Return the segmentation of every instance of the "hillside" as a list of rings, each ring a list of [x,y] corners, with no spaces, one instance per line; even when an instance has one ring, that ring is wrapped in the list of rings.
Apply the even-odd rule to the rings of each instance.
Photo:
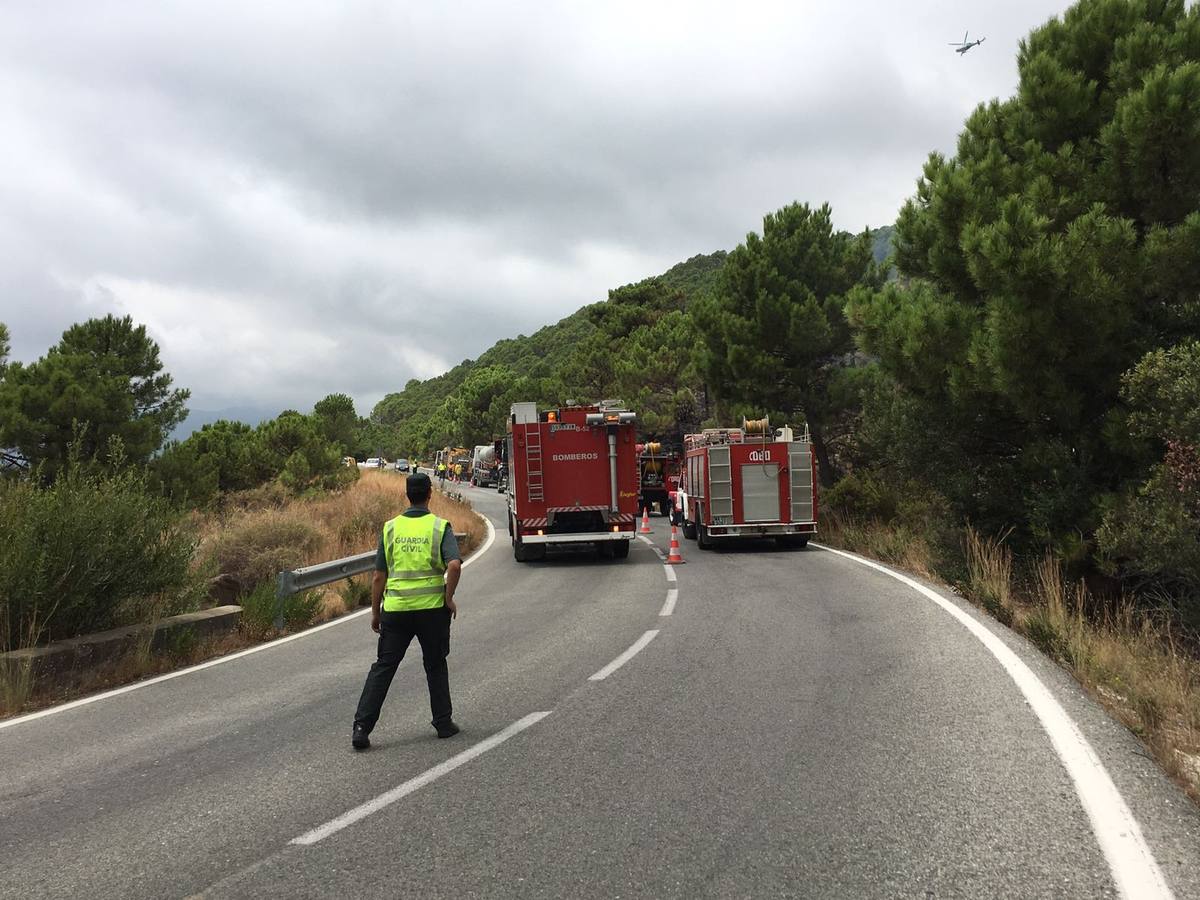
[[[388,394],[375,407],[370,418],[381,427],[399,429],[401,445],[409,452],[421,452],[449,442],[487,440],[500,426],[511,398],[537,399],[541,402],[561,402],[565,392],[589,391],[588,396],[621,396],[629,402],[647,390],[646,378],[613,377],[620,371],[632,376],[639,367],[622,366],[617,358],[628,350],[641,359],[647,350],[654,357],[674,326],[681,355],[690,366],[692,336],[686,311],[696,299],[714,290],[727,253],[719,251],[681,262],[660,275],[609,291],[608,299],[587,306],[533,334],[502,339],[474,360],[466,360],[435,379],[409,381],[401,391]],[[658,380],[653,387],[657,392],[668,388],[670,396],[680,386]]]

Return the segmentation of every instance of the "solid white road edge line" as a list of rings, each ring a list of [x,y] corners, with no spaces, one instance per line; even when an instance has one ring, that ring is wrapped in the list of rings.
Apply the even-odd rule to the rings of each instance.
[[[677,583],[677,577],[676,573],[674,569],[668,566],[664,566],[667,582]]]
[[[648,536],[638,534],[637,538],[641,541],[652,547],[654,546],[652,541]]]
[[[678,596],[678,589],[672,588],[668,590],[665,602],[659,614],[660,618],[672,615]]]
[[[0,730],[20,724],[70,710],[229,662],[300,639],[360,617],[370,612],[368,607],[311,628],[285,637],[195,665],[53,707],[0,722]],[[486,553],[495,540],[495,531],[489,519],[480,514],[487,526],[488,536],[483,546],[462,564],[464,569]]]
[[[529,714],[488,738],[379,796],[308,832],[290,841],[294,845],[312,845],[377,812],[425,786],[504,742],[550,715],[551,711],[542,711]]]
[[[603,668],[589,677],[588,681],[598,681],[606,678],[626,663],[649,644],[659,633],[659,629],[653,629],[645,632],[632,646]]]
[[[956,619],[974,635],[999,662],[1016,685],[1036,715],[1070,776],[1121,895],[1127,898],[1172,898],[1172,893],[1135,819],[1091,745],[1048,689],[1020,657],[985,626],[950,601],[912,579],[875,562],[856,555],[819,544],[813,544],[821,549],[841,556],[897,579],[932,601]]]

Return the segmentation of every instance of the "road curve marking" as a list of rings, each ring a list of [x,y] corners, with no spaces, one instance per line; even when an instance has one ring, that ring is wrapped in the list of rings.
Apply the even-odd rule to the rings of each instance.
[[[667,593],[666,599],[662,608],[659,613],[660,618],[672,615],[678,596],[678,588],[670,588]]]
[[[427,785],[504,742],[550,715],[551,711],[541,711],[529,714],[497,733],[377,797],[290,841],[292,845],[312,845],[348,827]]]
[[[619,656],[600,670],[589,677],[588,681],[598,681],[606,679],[648,645],[659,633],[658,629],[647,631],[630,647]]]
[[[294,641],[358,618],[370,612],[368,607],[297,633],[191,666],[101,693],[0,722],[0,730],[20,724],[63,712],[206,669]],[[487,527],[488,536],[482,547],[462,564],[464,569],[484,555],[491,547],[495,539],[495,530],[487,516],[480,515]]]
[[[1157,898],[1169,900],[1173,895],[1134,817],[1090,743],[1044,684],[1020,657],[985,626],[953,603],[913,579],[863,557],[819,544],[814,546],[881,572],[907,585],[942,608],[973,634],[998,661],[1023,695],[1049,737],[1056,752],[1071,778],[1121,896],[1128,898]]]

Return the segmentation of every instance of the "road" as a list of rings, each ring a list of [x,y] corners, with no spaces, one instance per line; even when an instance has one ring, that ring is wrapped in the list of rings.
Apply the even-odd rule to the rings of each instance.
[[[451,681],[460,736],[437,741],[430,726],[419,652],[402,663],[369,752],[357,754],[348,746],[352,714],[375,643],[364,615],[234,660],[33,720],[0,723],[0,895],[7,897],[318,897],[322,896],[723,897],[1098,897],[1124,895],[1200,897],[1200,815],[1127,733],[1084,695],[1069,677],[1014,637],[942,592],[936,601],[892,577],[826,550],[777,551],[772,546],[703,554],[684,541],[685,565],[668,570],[659,561],[670,531],[662,519],[624,562],[571,553],[523,566],[509,552],[500,494],[470,487],[465,492],[496,525],[496,542],[465,569],[452,641]],[[1071,724],[1066,737],[1045,724],[1046,703],[1027,691],[1040,690]],[[1103,786],[1110,776],[1117,803],[1139,824],[1143,843],[1107,802]],[[1001,656],[1030,673],[1024,694]],[[1093,749],[1096,758],[1071,758],[1071,740]]]

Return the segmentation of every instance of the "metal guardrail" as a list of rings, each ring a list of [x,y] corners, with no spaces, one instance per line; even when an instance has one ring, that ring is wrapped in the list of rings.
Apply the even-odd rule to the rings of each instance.
[[[286,598],[300,592],[345,578],[373,571],[377,552],[374,550],[345,558],[278,573],[274,624],[275,628],[281,630],[284,626],[284,602]],[[467,534],[455,532],[455,538],[461,542]]]
[[[284,626],[284,602],[286,598],[302,591],[373,570],[377,551],[370,551],[354,556],[278,573],[274,627],[281,630]]]

